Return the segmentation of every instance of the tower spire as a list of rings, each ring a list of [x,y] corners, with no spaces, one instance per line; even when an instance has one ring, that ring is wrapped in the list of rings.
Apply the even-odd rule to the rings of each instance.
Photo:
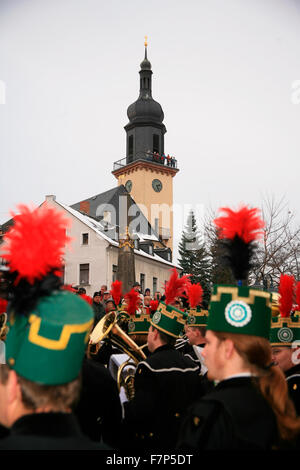
[[[164,136],[166,129],[163,123],[164,115],[161,105],[152,98],[152,67],[147,55],[148,41],[148,37],[144,35],[144,42],[145,54],[143,60],[140,65],[140,87],[138,99],[127,108],[127,115],[130,121],[125,127],[127,135],[127,148],[126,150],[127,164],[134,160],[143,159],[147,159],[147,152],[156,152],[163,156],[164,152]]]
[[[146,36],[143,38],[145,39],[144,43],[145,49],[145,60],[147,60],[147,51],[148,41],[148,37]]]

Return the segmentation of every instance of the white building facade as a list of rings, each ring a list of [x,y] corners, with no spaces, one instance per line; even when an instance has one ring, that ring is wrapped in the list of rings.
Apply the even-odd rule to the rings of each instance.
[[[116,275],[118,262],[118,242],[105,235],[102,225],[94,219],[57,201],[55,196],[47,196],[42,205],[47,204],[64,213],[65,217],[69,218],[71,222],[70,228],[66,231],[72,240],[70,246],[66,247],[65,258],[64,283],[73,286],[80,286],[85,288],[87,294],[92,296],[95,291],[99,291],[102,285],[106,285],[109,290],[112,282],[116,279]],[[145,252],[141,249],[134,249],[136,281],[140,282],[142,289],[149,288],[152,296],[155,291],[159,291],[163,294],[165,282],[170,278],[170,270],[175,267],[180,273],[181,269],[177,266],[154,253],[150,254]]]

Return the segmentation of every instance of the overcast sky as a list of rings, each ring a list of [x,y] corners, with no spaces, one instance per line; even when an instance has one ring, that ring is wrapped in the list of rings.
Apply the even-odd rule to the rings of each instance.
[[[0,101],[0,149],[1,153],[0,182],[0,223],[4,223],[19,202],[41,204],[46,194],[55,194],[59,202],[71,204],[117,186],[112,174],[113,162],[125,157],[127,107],[137,99],[139,91],[139,68],[144,55],[144,36],[148,35],[148,55],[153,71],[153,98],[161,104],[165,115],[165,151],[177,157],[180,171],[174,179],[174,203],[182,207],[190,205],[216,209],[224,205],[236,206],[241,202],[259,206],[264,196],[285,197],[291,210],[300,218],[299,182],[300,176],[300,99],[295,98],[300,77],[300,1],[288,0],[131,0],[0,0]],[[182,219],[177,217],[175,221],[176,239],[181,237]]]

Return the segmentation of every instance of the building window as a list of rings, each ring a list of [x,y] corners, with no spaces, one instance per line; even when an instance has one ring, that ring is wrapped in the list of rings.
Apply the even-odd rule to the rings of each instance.
[[[144,292],[145,290],[145,274],[140,273],[142,274],[140,274],[140,279],[141,291]]]
[[[83,233],[82,236],[82,245],[88,245],[89,239],[89,234],[87,233]]]
[[[89,284],[89,264],[80,264],[79,281],[80,285],[83,284]]]
[[[112,268],[112,282],[115,282],[117,279],[117,265],[113,265]]]
[[[157,290],[157,278],[155,277],[153,277],[153,293],[154,295]]]
[[[159,153],[159,135],[155,134],[153,136],[153,153],[155,152]]]

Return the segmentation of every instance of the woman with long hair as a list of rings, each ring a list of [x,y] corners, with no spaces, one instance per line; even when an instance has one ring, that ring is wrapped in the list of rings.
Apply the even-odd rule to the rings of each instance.
[[[193,405],[190,409],[181,430],[178,447],[187,449],[216,450],[267,450],[294,447],[300,431],[300,419],[296,414],[294,406],[288,395],[287,385],[282,370],[271,362],[271,348],[267,339],[251,335],[223,332],[208,330],[206,336],[207,341],[203,353],[208,371],[208,378],[217,382],[215,389]]]
[[[293,447],[298,439],[300,428],[300,419],[296,414],[294,406],[288,395],[287,385],[283,374],[279,367],[272,363],[272,355],[269,339],[271,320],[271,293],[247,287],[248,273],[258,231],[263,227],[263,223],[257,215],[257,210],[243,207],[237,213],[228,208],[222,209],[228,215],[215,220],[227,262],[230,266],[237,281],[237,285],[215,285],[211,296],[206,335],[206,344],[202,352],[208,372],[208,379],[214,380],[216,385],[214,389],[191,406],[187,414],[179,436],[178,447],[182,449],[221,450],[269,450],[279,448]]]

